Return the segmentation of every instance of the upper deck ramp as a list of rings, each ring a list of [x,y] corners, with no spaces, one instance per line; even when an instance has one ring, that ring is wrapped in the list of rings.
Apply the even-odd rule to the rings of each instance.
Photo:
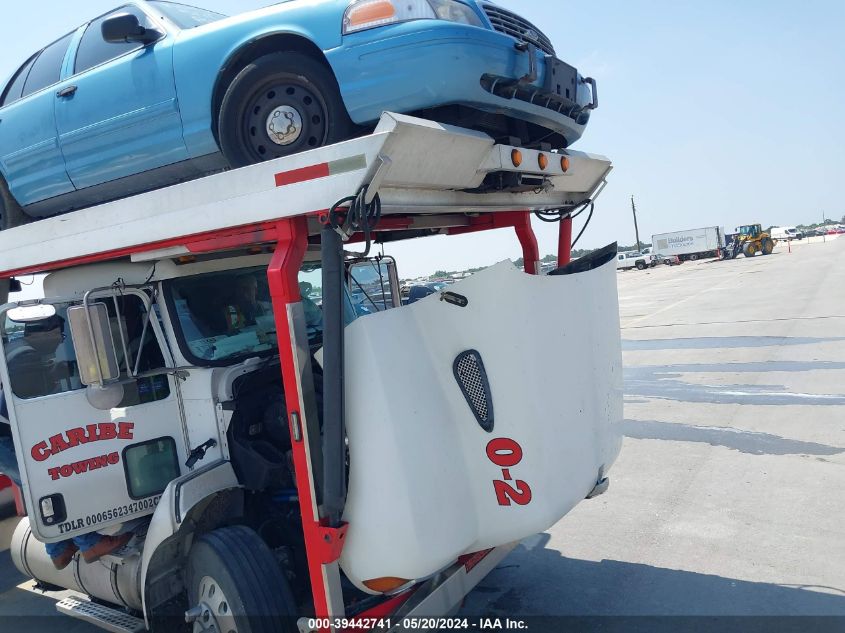
[[[549,164],[541,170],[539,151],[499,145],[486,134],[393,113],[385,113],[372,135],[227,172],[38,221],[0,233],[0,279],[17,274],[41,272],[84,260],[106,259],[158,249],[186,237],[252,225],[328,210],[334,203],[368,185],[371,194],[379,192],[383,214],[427,215],[574,208],[597,194],[612,166],[607,158],[567,149],[563,154],[545,153]],[[544,178],[540,187],[528,192],[476,192],[490,173],[509,172]],[[512,150],[519,149],[523,158],[519,167],[513,166]],[[569,169],[564,173],[560,159],[565,155],[569,160]]]

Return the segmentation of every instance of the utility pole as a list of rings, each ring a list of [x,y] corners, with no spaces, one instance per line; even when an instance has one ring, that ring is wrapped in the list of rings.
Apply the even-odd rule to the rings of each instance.
[[[634,200],[634,196],[632,194],[631,201],[634,221],[635,233],[636,234],[637,250],[639,253],[641,250],[641,244],[639,236],[637,220],[637,212]]]

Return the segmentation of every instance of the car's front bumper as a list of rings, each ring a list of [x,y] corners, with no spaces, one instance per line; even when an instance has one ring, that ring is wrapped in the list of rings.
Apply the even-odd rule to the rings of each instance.
[[[515,39],[492,30],[433,20],[421,20],[366,31],[345,37],[342,47],[325,52],[336,75],[345,104],[353,121],[362,125],[374,121],[386,110],[409,113],[447,105],[457,104],[530,122],[564,136],[569,145],[581,137],[589,117],[589,107],[594,98],[590,87],[578,74],[573,108],[561,107],[561,100],[548,99],[544,93],[547,68],[546,56],[537,49],[517,50]],[[533,67],[537,79],[521,83],[518,90],[502,90],[503,83],[529,77]],[[536,63],[532,65],[528,57],[533,53]]]

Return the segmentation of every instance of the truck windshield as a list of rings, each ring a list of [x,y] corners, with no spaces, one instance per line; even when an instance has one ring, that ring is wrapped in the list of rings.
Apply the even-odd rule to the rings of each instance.
[[[271,356],[277,353],[276,326],[265,266],[208,273],[172,280],[166,284],[166,293],[169,306],[178,318],[178,336],[180,348],[188,360],[197,365],[229,365],[249,357],[260,356]],[[321,269],[319,264],[305,264],[299,275],[299,284],[310,348],[317,349],[322,345],[323,320],[322,316]],[[347,324],[356,318],[347,294],[344,305]]]

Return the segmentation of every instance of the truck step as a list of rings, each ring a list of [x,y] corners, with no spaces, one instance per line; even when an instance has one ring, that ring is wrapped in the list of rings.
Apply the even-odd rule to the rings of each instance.
[[[67,597],[56,604],[56,608],[60,613],[88,622],[96,627],[116,633],[139,633],[146,630],[144,620],[125,613],[121,611],[75,597]]]

